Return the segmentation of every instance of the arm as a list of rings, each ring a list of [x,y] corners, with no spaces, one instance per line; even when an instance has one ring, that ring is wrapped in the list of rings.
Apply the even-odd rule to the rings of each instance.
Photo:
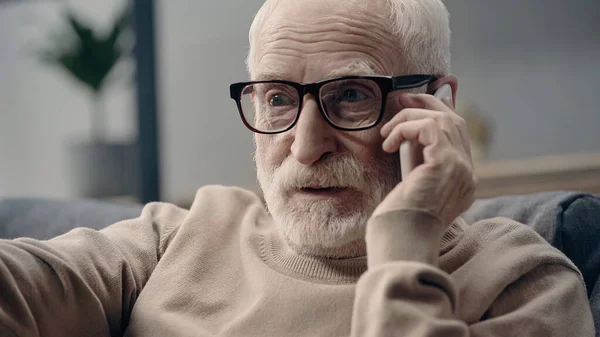
[[[127,325],[131,308],[158,261],[171,232],[175,230],[187,213],[183,210],[164,204],[151,204],[146,206],[139,218],[120,222],[100,231],[80,228],[48,241],[39,241],[31,239],[0,240],[0,335],[32,336],[122,335]]]
[[[449,275],[437,267],[437,259],[431,250],[439,246],[439,221],[428,214],[408,211],[399,211],[380,215],[369,222],[367,229],[367,243],[369,258],[369,270],[362,276],[357,285],[352,325],[352,336],[403,336],[412,337],[447,336],[594,336],[594,328],[585,290],[579,274],[565,263],[539,264],[523,272],[517,268],[513,270],[491,270],[496,273],[488,281],[514,277],[515,281],[498,290],[499,294],[483,293],[471,299],[471,303],[460,302],[464,305],[474,306],[481,305],[472,301],[484,302],[491,296],[496,296],[490,306],[481,311],[482,318],[474,322],[468,322],[460,317],[460,312],[466,312],[470,308],[459,308],[458,290],[461,286]],[[491,273],[479,263],[471,266],[464,265],[460,268],[473,268],[465,274],[484,280]],[[495,265],[492,260],[508,255],[484,252],[489,255],[479,261],[490,261],[490,266]],[[505,261],[516,268],[518,262]],[[430,233],[422,233],[425,227]],[[507,276],[511,272],[516,274]]]

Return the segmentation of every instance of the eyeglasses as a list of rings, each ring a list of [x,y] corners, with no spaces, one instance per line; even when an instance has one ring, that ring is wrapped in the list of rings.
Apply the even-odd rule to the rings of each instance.
[[[243,122],[247,128],[254,132],[264,134],[276,134],[290,130],[296,123],[302,108],[303,96],[310,94],[317,99],[318,108],[326,121],[334,128],[347,131],[356,131],[368,129],[378,124],[383,118],[387,96],[391,91],[406,89],[417,88],[430,83],[438,79],[433,75],[410,75],[396,77],[374,76],[351,76],[331,79],[309,84],[300,84],[295,82],[275,80],[243,82],[230,85],[230,96],[236,103]]]

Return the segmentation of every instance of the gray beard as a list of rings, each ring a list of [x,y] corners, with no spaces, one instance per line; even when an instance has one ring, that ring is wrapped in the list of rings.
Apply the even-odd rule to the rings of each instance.
[[[364,256],[366,252],[364,240],[367,222],[375,208],[396,185],[399,181],[399,161],[396,156],[392,156],[388,162],[382,163],[379,167],[359,168],[361,172],[350,171],[354,180],[360,175],[361,182],[350,202],[342,203],[339,199],[295,200],[285,187],[285,179],[290,179],[276,170],[261,169],[261,162],[257,157],[257,177],[263,191],[267,208],[272,217],[279,232],[291,248],[300,254],[333,258],[348,258],[360,256]]]

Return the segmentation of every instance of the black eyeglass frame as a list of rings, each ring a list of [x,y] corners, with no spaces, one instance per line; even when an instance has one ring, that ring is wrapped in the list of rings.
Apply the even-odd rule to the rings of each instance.
[[[301,84],[296,82],[281,80],[272,80],[241,82],[230,85],[230,96],[236,103],[241,118],[245,126],[250,130],[256,133],[263,134],[276,134],[288,131],[294,127],[298,120],[302,109],[303,101],[303,97],[307,94],[311,94],[316,100],[320,113],[329,125],[336,129],[346,131],[359,131],[369,129],[380,123],[383,117],[388,94],[393,91],[417,88],[434,82],[438,78],[434,75],[417,74],[393,77],[389,76],[348,76],[337,78],[329,79],[313,83]],[[379,86],[382,96],[382,103],[378,118],[371,125],[357,128],[348,128],[339,126],[332,122],[327,115],[321,102],[320,91],[323,86],[334,81],[345,80],[350,80],[353,79],[361,79],[372,80]],[[274,131],[264,131],[258,130],[251,126],[245,118],[241,102],[242,91],[247,86],[262,83],[276,83],[288,85],[297,89],[299,99],[298,110],[294,121],[285,129]]]

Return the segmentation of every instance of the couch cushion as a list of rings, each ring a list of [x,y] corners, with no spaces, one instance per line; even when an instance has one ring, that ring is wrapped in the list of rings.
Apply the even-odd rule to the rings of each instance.
[[[575,192],[545,192],[529,195],[507,196],[477,200],[468,211],[463,214],[464,219],[469,223],[473,223],[479,220],[497,217],[506,217],[528,225],[541,235],[548,241],[553,244],[556,240],[558,220],[559,220],[566,207],[576,200],[587,195]]]
[[[87,227],[95,229],[100,229],[119,221],[140,216],[142,206],[133,204],[119,204],[90,200],[71,200],[26,198],[28,199],[10,199],[0,200],[0,238],[32,237],[38,239],[48,239],[63,234],[76,227]]]

